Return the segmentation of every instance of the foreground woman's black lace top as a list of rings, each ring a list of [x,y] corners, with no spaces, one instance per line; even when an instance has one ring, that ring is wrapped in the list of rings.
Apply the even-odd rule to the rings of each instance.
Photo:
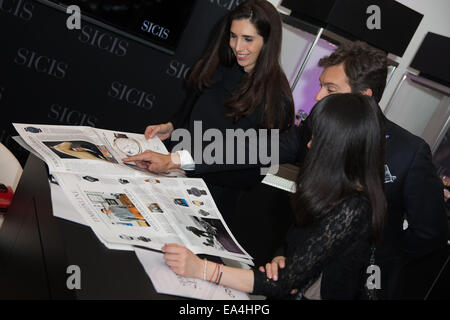
[[[371,211],[369,201],[361,193],[341,202],[313,224],[306,227],[292,227],[287,234],[285,248],[278,255],[286,256],[286,267],[279,270],[279,277],[277,282],[267,278],[265,273],[254,269],[254,289],[253,293],[278,298],[290,297],[289,292],[293,289],[297,289],[301,292],[305,291],[320,275],[324,271],[331,266],[341,270],[338,262],[344,254],[348,258],[345,263],[353,264],[350,268],[346,265],[344,269],[361,270],[370,250]],[[360,276],[353,271],[351,276],[358,278]],[[336,279],[337,283],[344,279]],[[328,276],[327,281],[333,282]],[[355,264],[362,264],[355,268]],[[325,283],[322,283],[322,290]]]

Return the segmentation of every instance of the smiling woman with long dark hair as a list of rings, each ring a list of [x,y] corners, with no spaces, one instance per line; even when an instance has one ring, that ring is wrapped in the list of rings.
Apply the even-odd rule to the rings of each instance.
[[[228,101],[227,105],[230,109],[230,114],[235,121],[244,116],[252,113],[259,107],[263,106],[264,118],[261,127],[268,128],[278,128],[282,130],[289,128],[293,123],[293,105],[292,96],[289,84],[280,64],[282,26],[279,14],[268,1],[248,1],[243,3],[234,10],[223,20],[216,37],[204,55],[195,66],[188,81],[200,90],[210,86],[212,76],[219,66],[232,67],[236,62],[246,71],[247,75]],[[256,57],[252,58],[252,52],[248,52],[238,44],[238,35],[233,32],[233,23],[247,21],[253,26],[264,43]],[[253,38],[245,34],[244,38],[239,41],[248,42],[256,42]]]
[[[215,139],[197,142],[195,138],[197,130],[195,124],[201,122],[202,134],[210,129],[221,132],[222,137],[228,137],[227,132],[256,132],[260,129],[276,129],[283,131],[293,126],[295,113],[292,95],[288,81],[280,65],[280,59],[282,35],[282,24],[280,15],[272,4],[265,0],[249,0],[243,2],[227,14],[213,32],[212,41],[203,56],[194,66],[188,81],[189,89],[187,99],[172,121],[164,124],[147,126],[145,134],[148,139],[157,136],[162,140],[169,139],[175,129],[183,128],[188,130],[192,141],[190,152],[186,148],[167,155],[146,151],[140,155],[130,157],[123,161],[136,161],[137,165],[154,172],[164,172],[180,168],[187,171],[189,175],[203,178],[207,184],[216,203],[227,224],[231,224],[237,199],[242,191],[256,185],[262,178],[258,167],[250,163],[256,154],[250,154],[252,149],[245,149],[246,155],[239,154],[238,144],[244,142],[247,146],[251,144],[260,148],[269,141],[271,136],[262,143],[256,139],[251,142],[244,138],[245,142],[234,138],[217,147]],[[215,160],[210,161],[203,158],[203,151],[214,149]],[[193,160],[194,149],[197,158]],[[242,157],[246,162],[242,163]]]

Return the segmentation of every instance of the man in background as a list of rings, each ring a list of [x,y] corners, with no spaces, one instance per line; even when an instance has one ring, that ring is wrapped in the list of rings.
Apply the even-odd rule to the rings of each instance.
[[[445,247],[448,239],[448,221],[443,200],[442,185],[432,161],[430,148],[425,141],[392,122],[383,116],[385,120],[386,142],[385,188],[388,207],[382,242],[376,247],[375,264],[381,268],[381,289],[377,291],[379,299],[390,299],[401,298],[402,293],[397,291],[402,270],[408,263]],[[352,42],[347,44],[343,44],[329,56],[319,60],[319,66],[324,68],[320,78],[321,87],[315,98],[316,102],[333,93],[361,93],[371,96],[379,103],[386,84],[387,72],[387,57],[385,53],[360,42]],[[294,133],[289,135],[289,139],[280,139],[280,158],[285,162],[301,162],[306,152],[306,145],[311,137],[307,118]]]

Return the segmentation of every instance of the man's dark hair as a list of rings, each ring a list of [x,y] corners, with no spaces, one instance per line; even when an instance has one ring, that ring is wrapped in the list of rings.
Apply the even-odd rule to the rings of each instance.
[[[380,101],[386,84],[387,72],[387,57],[386,53],[378,49],[374,48],[363,42],[357,41],[341,44],[330,56],[320,59],[318,65],[325,68],[338,65],[344,62],[344,68],[348,81],[353,93],[359,93],[370,88],[372,91],[372,95],[378,103]]]

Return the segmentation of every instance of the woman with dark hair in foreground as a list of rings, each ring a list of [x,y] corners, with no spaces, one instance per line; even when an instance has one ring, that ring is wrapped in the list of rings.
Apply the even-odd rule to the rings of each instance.
[[[280,269],[274,274],[273,269],[246,270],[218,265],[199,258],[189,250],[177,244],[166,244],[163,249],[166,262],[173,271],[183,276],[204,279],[246,292],[277,298],[291,298],[290,292],[297,288],[303,297],[314,299],[355,299],[360,297],[366,280],[365,271],[369,261],[372,245],[380,239],[386,207],[384,192],[384,151],[385,137],[380,113],[374,100],[370,97],[359,94],[334,94],[323,99],[316,104],[310,116],[313,137],[308,144],[309,149],[298,178],[297,191],[292,198],[295,216],[295,223],[288,232],[285,247],[280,249],[277,259],[284,268]]]

